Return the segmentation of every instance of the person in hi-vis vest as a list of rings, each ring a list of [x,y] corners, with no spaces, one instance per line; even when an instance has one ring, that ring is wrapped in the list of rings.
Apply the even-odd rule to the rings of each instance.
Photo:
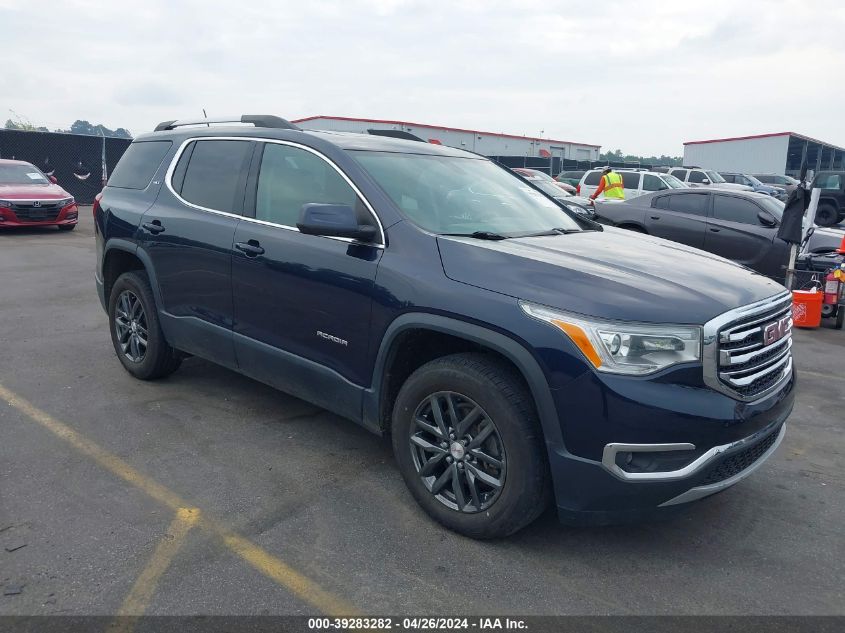
[[[623,179],[621,175],[613,171],[609,166],[604,171],[599,186],[590,198],[593,202],[600,194],[604,193],[605,199],[618,199],[625,200]]]

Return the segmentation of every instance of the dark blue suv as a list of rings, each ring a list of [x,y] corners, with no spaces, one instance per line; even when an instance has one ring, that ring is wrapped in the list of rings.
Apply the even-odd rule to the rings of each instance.
[[[794,397],[790,296],[782,286],[724,259],[674,243],[599,225],[572,213],[526,181],[483,157],[448,147],[378,136],[305,131],[275,116],[243,116],[235,126],[205,125],[207,121],[167,122],[131,143],[96,205],[97,284],[118,359],[131,374],[145,380],[167,376],[190,354],[213,361],[335,412],[379,434],[391,435],[398,467],[414,497],[429,514],[448,527],[474,537],[506,536],[533,521],[553,499],[562,520],[573,523],[605,523],[665,512],[729,487],[758,467],[781,442]]]

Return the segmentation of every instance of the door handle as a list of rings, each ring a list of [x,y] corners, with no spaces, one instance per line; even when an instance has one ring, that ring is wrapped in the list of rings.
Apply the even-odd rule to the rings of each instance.
[[[712,232],[720,232],[720,229],[711,227],[708,229]]]
[[[142,227],[151,233],[155,235],[164,232],[165,228],[161,224],[160,220],[154,220],[151,222],[142,223]]]
[[[264,254],[265,250],[259,243],[257,240],[250,240],[247,242],[239,242],[234,244],[235,248],[249,257],[255,257],[259,255]]]
[[[657,216],[654,215],[650,216],[650,219],[655,220],[659,220],[660,218],[660,216]]]

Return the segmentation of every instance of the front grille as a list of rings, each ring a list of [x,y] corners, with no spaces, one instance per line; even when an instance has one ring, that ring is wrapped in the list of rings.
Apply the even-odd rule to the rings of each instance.
[[[30,222],[51,221],[57,219],[62,207],[60,201],[42,201],[39,206],[35,206],[34,202],[28,202],[12,203],[11,210],[20,221],[25,222]]]
[[[791,298],[787,297],[770,308],[735,320],[723,326],[717,333],[718,346],[716,351],[718,380],[728,391],[747,399],[764,393],[776,385],[791,371],[792,363],[791,357],[792,337]]]
[[[752,466],[775,444],[780,431],[780,427],[771,432],[764,438],[753,445],[727,457],[710,468],[700,485],[714,484],[728,479]]]

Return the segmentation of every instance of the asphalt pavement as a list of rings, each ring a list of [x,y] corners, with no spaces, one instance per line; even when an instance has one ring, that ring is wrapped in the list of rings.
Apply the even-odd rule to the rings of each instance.
[[[845,438],[845,330],[795,331],[795,358],[800,376],[797,402],[784,442],[773,457],[748,479],[726,492],[703,501],[671,521],[604,528],[577,529],[560,526],[552,512],[510,539],[478,542],[451,533],[429,519],[415,504],[394,466],[389,442],[325,411],[195,357],[170,378],[145,384],[130,377],[115,358],[93,280],[95,257],[91,208],[84,208],[76,231],[35,230],[0,232],[0,614],[312,614],[338,612],[374,614],[845,614]]]

